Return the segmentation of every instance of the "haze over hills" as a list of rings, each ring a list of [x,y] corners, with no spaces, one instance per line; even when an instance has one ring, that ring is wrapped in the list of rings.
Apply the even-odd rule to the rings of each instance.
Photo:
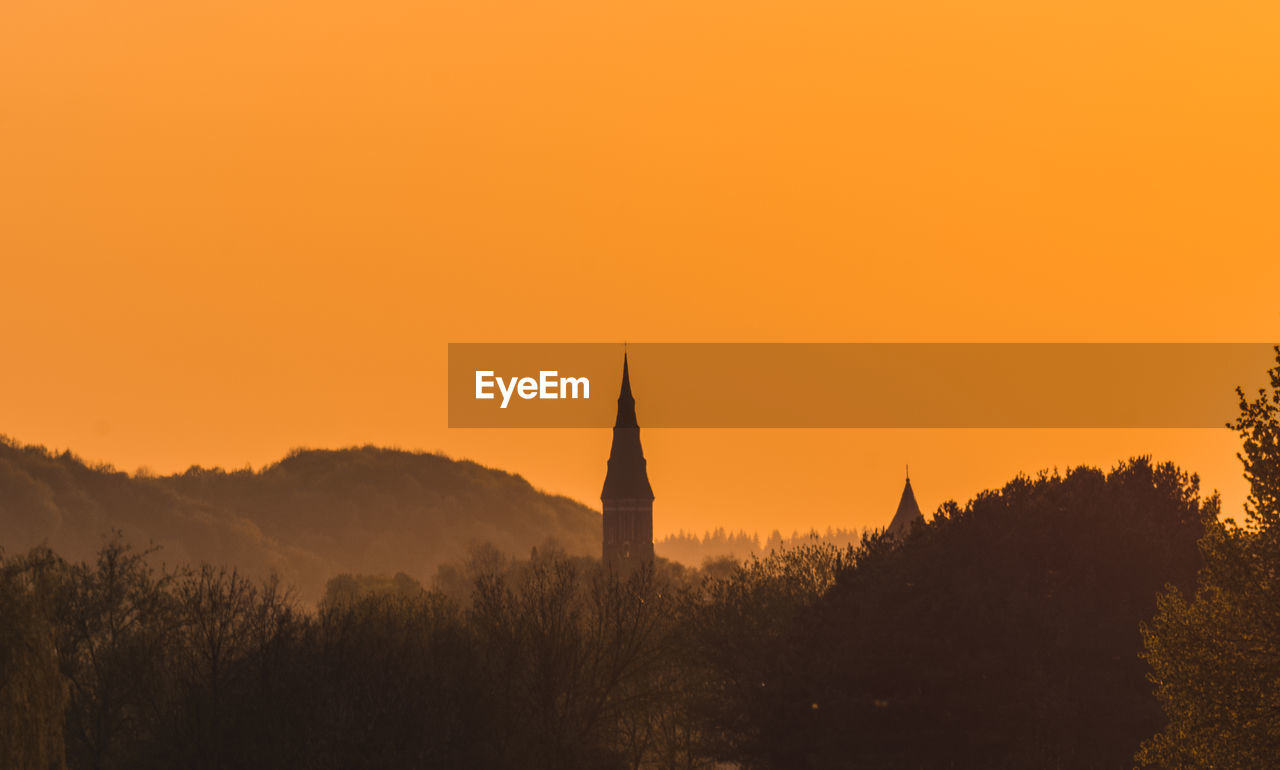
[[[336,574],[405,572],[426,581],[439,565],[463,560],[472,545],[487,542],[505,552],[523,555],[552,539],[568,553],[599,555],[601,514],[573,500],[540,492],[518,475],[439,455],[366,446],[337,450],[300,450],[257,471],[194,468],[171,476],[130,475],[106,465],[89,464],[69,452],[59,453],[2,439],[0,443],[0,545],[11,555],[43,542],[68,559],[90,559],[112,530],[119,529],[127,541],[143,547],[151,542],[161,547],[158,559],[171,564],[206,562],[233,565],[250,574],[263,575],[274,570],[307,601],[318,597],[326,580]]]

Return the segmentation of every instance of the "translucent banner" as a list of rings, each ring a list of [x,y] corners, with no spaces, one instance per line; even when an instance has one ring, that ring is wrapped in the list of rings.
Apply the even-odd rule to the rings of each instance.
[[[1259,388],[1275,358],[1273,345],[1254,343],[1118,343],[1114,344],[930,343],[815,343],[581,344],[450,343],[449,347],[449,425],[456,428],[609,427],[614,423],[626,354],[630,386],[642,428],[1220,428],[1237,413],[1236,387]]]

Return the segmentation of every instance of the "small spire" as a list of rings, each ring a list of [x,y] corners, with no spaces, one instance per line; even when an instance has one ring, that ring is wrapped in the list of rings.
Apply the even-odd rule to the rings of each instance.
[[[913,491],[908,477],[906,481],[898,507],[888,527],[888,534],[897,537],[905,536],[917,522],[923,522],[924,520]]]

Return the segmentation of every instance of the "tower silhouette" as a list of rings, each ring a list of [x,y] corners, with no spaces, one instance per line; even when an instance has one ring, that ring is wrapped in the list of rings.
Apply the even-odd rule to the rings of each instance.
[[[908,472],[903,492],[895,514],[890,523],[887,530],[889,535],[900,538],[905,537],[917,523],[923,523],[924,519],[913,492]]]
[[[640,439],[634,399],[631,390],[627,357],[624,352],[624,367],[608,467],[601,496],[603,512],[603,561],[607,565],[624,571],[652,562],[654,557],[652,513],[654,496],[649,480]]]

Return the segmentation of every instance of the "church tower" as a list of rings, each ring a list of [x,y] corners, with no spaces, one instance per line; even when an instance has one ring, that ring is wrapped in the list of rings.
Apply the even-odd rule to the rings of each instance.
[[[888,527],[888,534],[893,537],[902,538],[909,534],[917,523],[923,523],[924,519],[915,497],[908,474],[903,492],[895,514]]]
[[[634,401],[631,390],[627,360],[624,353],[624,367],[607,473],[601,496],[603,512],[603,560],[606,565],[626,570],[652,562],[654,558],[652,512],[654,495],[647,476],[646,464],[641,445]]]

